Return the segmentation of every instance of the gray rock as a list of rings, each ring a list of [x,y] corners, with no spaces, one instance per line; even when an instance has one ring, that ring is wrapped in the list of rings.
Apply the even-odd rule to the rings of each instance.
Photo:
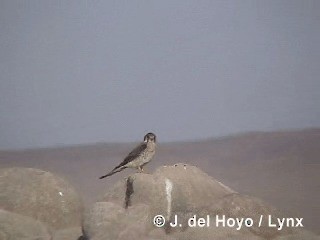
[[[27,168],[5,168],[0,170],[0,205],[3,209],[20,214],[31,217],[46,224],[51,228],[57,230],[72,227],[81,226],[82,203],[79,196],[73,187],[65,180],[49,172],[37,169]]]
[[[213,228],[209,227],[211,228],[198,228],[188,229],[185,231],[172,234],[175,239],[180,240],[195,240],[199,239],[204,240],[224,240],[228,239],[243,240],[261,240],[265,239],[252,234],[246,230],[238,231],[234,231],[227,228]]]
[[[251,232],[258,236],[266,238],[273,238],[280,235],[287,234],[292,234],[292,230],[288,228],[283,228],[280,232],[275,228],[271,228],[267,226],[267,217],[270,215],[274,223],[277,216],[282,216],[284,215],[266,203],[256,198],[236,193],[224,197],[212,206],[213,213],[220,215],[225,215],[226,217],[237,218],[251,218],[255,224],[252,227],[246,228]],[[258,226],[261,214],[263,216],[263,220],[261,226]]]
[[[320,240],[320,236],[317,236],[312,233],[308,231],[300,230],[302,231],[295,232],[294,234],[290,234],[277,237],[272,240]]]
[[[135,174],[115,184],[113,188],[109,189],[99,202],[95,203],[85,216],[83,228],[88,239],[100,240],[109,239],[167,239],[186,240],[200,239],[204,240],[219,239],[240,239],[257,240],[296,236],[302,232],[294,229],[284,229],[280,231],[266,226],[265,221],[260,228],[258,224],[261,215],[266,216],[271,214],[273,219],[282,214],[259,199],[239,194],[193,166],[182,164],[176,164],[172,166],[161,167],[152,174]],[[255,224],[251,227],[243,227],[239,230],[234,227],[216,227],[216,215],[223,215],[227,218],[251,218]],[[196,214],[197,218],[209,216],[210,227],[188,227],[188,219]],[[155,227],[153,223],[153,217],[160,214],[165,217],[166,223],[162,228]],[[175,216],[178,216],[179,225],[173,229],[168,223],[175,220]]]
[[[134,207],[127,209],[127,210],[120,206],[114,203],[108,202],[96,202],[90,210],[86,211],[83,224],[84,236],[90,239],[102,239],[106,240],[123,239],[141,239],[145,236],[145,232],[146,222],[148,214],[148,206],[143,204],[139,204]]]
[[[20,215],[15,213],[13,213],[0,209],[0,240],[14,240],[18,239],[29,240],[50,240],[51,238],[45,225],[38,221],[29,217]]]
[[[69,228],[56,231],[53,235],[52,240],[78,240],[82,235],[82,231],[81,227],[72,227],[74,228]]]
[[[164,216],[169,220],[173,213],[180,213],[180,219],[186,214],[185,218],[189,217],[188,213],[198,213],[209,214],[212,203],[234,192],[234,191],[215,180],[197,168],[189,165],[181,164],[177,164],[173,166],[161,167],[153,174],[134,174],[127,179],[119,182],[105,194],[101,201],[112,202],[120,204],[125,207],[134,206],[137,204],[147,204],[150,208],[150,215],[153,216],[160,214]],[[128,195],[128,182],[133,182],[133,193]]]

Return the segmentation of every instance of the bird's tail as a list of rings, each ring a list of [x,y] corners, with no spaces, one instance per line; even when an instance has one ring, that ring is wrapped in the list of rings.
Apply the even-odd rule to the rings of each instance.
[[[123,167],[113,169],[110,173],[107,174],[100,177],[99,178],[99,179],[103,179],[104,178],[112,175],[125,169],[127,167],[121,166]]]

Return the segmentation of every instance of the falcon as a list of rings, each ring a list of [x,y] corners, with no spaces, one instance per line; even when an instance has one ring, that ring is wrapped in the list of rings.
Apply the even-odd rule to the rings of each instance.
[[[110,176],[127,168],[134,168],[139,170],[139,172],[143,172],[143,169],[144,165],[145,165],[151,161],[155,154],[156,142],[156,135],[152,133],[147,133],[144,137],[144,141],[131,151],[123,161],[110,172],[107,174],[100,177],[99,179],[102,179],[106,177]]]

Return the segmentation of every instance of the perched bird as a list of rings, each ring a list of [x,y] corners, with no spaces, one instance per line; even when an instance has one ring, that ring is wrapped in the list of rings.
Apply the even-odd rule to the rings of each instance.
[[[156,135],[152,133],[147,133],[144,137],[144,141],[131,151],[125,159],[109,173],[105,175],[100,177],[100,179],[110,176],[127,168],[135,168],[139,170],[141,172],[143,172],[143,167],[149,162],[150,162],[155,154],[156,140]]]

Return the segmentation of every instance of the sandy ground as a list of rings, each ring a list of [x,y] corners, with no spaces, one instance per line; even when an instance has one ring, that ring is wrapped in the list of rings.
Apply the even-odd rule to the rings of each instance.
[[[180,162],[191,164],[200,168],[212,176],[240,193],[251,195],[263,199],[293,217],[303,217],[306,228],[320,234],[320,129],[306,129],[308,130],[265,133],[259,132],[195,142],[158,144],[156,158],[145,168],[149,172],[162,165],[170,165]],[[103,192],[118,180],[127,176],[135,171],[129,169],[103,180],[97,178],[110,170],[123,159],[123,158],[136,144],[101,144],[86,146],[78,146],[57,148],[16,151],[0,151],[0,167],[28,167],[44,169],[58,174],[69,180],[78,190],[87,205],[100,198]]]

